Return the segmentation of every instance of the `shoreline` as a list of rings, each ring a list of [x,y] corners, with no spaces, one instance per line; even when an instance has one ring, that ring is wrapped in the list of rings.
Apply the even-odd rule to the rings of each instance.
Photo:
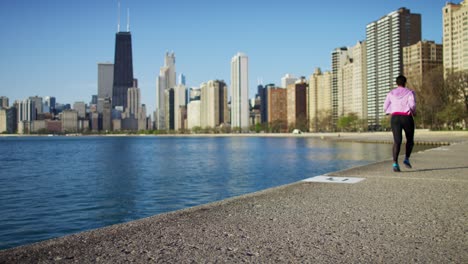
[[[39,135],[29,134],[25,135],[13,134],[0,134],[0,137],[57,137],[157,137],[165,138],[170,137],[234,137],[274,137],[307,138],[318,138],[325,140],[343,142],[374,143],[393,144],[393,137],[390,131],[384,132],[320,132],[296,134],[288,133],[253,133],[231,134],[161,134],[157,135],[151,134],[103,134],[105,135],[95,134],[86,135],[80,134],[58,135]],[[415,132],[415,145],[434,145],[438,146],[461,142],[468,140],[468,131],[431,131],[424,129],[417,129]]]

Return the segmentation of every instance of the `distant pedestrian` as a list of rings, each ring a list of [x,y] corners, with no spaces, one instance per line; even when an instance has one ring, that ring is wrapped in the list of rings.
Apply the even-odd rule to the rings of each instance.
[[[407,142],[406,143],[406,150],[404,162],[403,162],[407,168],[412,168],[411,164],[409,160],[414,144],[414,134],[415,128],[413,116],[415,115],[416,105],[415,92],[405,87],[406,85],[406,77],[401,75],[396,78],[396,83],[398,87],[390,91],[387,95],[384,105],[384,110],[386,114],[391,114],[391,126],[394,140],[393,147],[393,171],[398,172],[400,171],[398,160],[398,157],[402,141],[402,130],[404,130]]]

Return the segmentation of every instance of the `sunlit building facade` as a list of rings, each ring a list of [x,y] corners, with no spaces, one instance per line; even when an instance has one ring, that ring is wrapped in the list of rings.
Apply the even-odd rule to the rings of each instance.
[[[403,47],[414,44],[421,40],[421,14],[412,14],[407,8],[400,8],[376,21],[368,24],[366,28],[367,78],[367,114],[368,124],[370,129],[378,129],[380,126],[380,122],[384,117],[383,105],[387,94],[391,89],[395,87],[395,78],[403,73]]]
[[[248,130],[249,126],[249,117],[250,113],[249,104],[249,87],[248,64],[248,58],[246,54],[242,53],[238,53],[231,59],[231,91],[232,95],[231,108],[231,125],[233,128],[237,127],[242,129],[244,131]]]
[[[443,17],[443,56],[444,72],[445,76],[451,72],[468,71],[468,1],[460,1],[460,4],[456,4],[448,2],[442,9]]]
[[[329,116],[331,122],[332,102],[332,74],[330,71],[322,72],[320,68],[316,68],[314,73],[310,77],[309,81],[308,98],[308,105],[309,127],[311,131],[319,131],[327,129],[320,124],[320,120]]]

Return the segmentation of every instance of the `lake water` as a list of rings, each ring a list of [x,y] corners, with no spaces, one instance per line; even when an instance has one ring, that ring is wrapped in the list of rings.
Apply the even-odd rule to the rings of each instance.
[[[302,180],[309,177],[390,158],[392,145],[382,144],[343,143],[325,141],[315,138],[289,137],[99,137],[0,137],[0,249],[8,248],[87,230],[147,217],[153,215],[198,205]]]

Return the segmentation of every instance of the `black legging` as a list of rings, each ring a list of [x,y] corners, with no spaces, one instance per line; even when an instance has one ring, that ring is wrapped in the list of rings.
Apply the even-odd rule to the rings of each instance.
[[[394,140],[393,149],[393,161],[398,164],[398,156],[400,152],[400,149],[402,141],[402,131],[404,129],[407,141],[406,146],[406,158],[410,157],[414,144],[414,129],[415,131],[414,121],[412,116],[396,115],[391,116],[391,126]]]

